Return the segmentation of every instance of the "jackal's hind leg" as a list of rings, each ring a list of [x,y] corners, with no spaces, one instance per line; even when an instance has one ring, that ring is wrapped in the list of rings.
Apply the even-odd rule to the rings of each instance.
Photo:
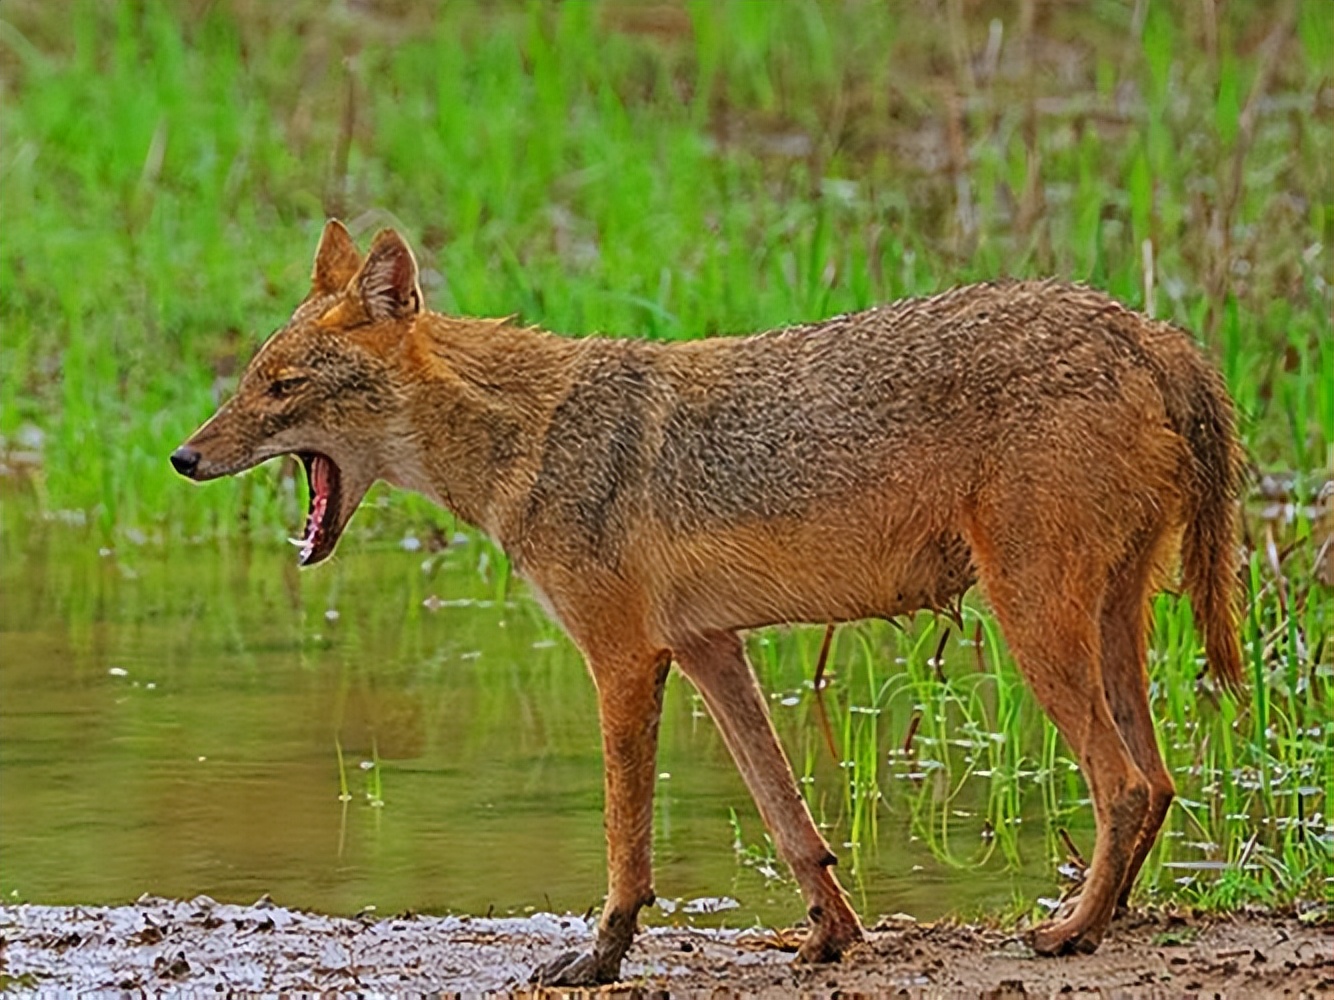
[[[1054,534],[1044,536],[1033,530],[1044,523],[1033,517],[1004,519],[994,510],[975,524],[970,539],[981,578],[1018,666],[1036,697],[1078,761],[1090,791],[1096,822],[1096,839],[1088,877],[1072,908],[1034,930],[1031,941],[1034,950],[1045,955],[1094,952],[1111,921],[1150,809],[1151,786],[1118,727],[1103,682],[1100,614],[1106,599],[1108,572],[1095,553],[1084,557]],[[1016,523],[1025,524],[1026,531],[1013,530]]]
[[[862,927],[830,869],[836,860],[815,826],[770,721],[765,701],[737,634],[719,633],[694,639],[673,649],[679,668],[699,690],[734,759],[784,860],[789,864],[801,888],[813,929],[799,950],[798,960],[810,962],[837,961],[846,948],[863,939]]]
[[[1146,656],[1149,604],[1161,531],[1143,545],[1137,557],[1113,573],[1104,601],[1101,617],[1101,658],[1103,686],[1121,737],[1149,784],[1148,807],[1118,895],[1118,907],[1125,906],[1141,868],[1153,846],[1175,794],[1175,787],[1159,750],[1149,703]]]

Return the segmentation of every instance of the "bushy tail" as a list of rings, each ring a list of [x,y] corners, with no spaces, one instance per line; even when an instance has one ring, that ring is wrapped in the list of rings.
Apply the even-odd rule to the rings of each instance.
[[[1190,365],[1183,365],[1177,380],[1173,418],[1177,431],[1187,440],[1192,458],[1182,550],[1183,585],[1192,600],[1197,627],[1203,631],[1207,659],[1210,669],[1232,696],[1244,695],[1245,685],[1238,627],[1237,557],[1238,503],[1244,470],[1243,455],[1236,438],[1235,413],[1221,376],[1195,352]]]

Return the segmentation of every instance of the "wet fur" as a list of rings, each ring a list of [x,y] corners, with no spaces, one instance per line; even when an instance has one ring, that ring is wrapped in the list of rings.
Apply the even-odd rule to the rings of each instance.
[[[663,681],[672,662],[699,688],[805,897],[812,926],[800,957],[833,960],[861,934],[773,731],[738,633],[785,622],[835,622],[947,607],[980,580],[1025,677],[1079,760],[1091,788],[1098,831],[1090,878],[1073,910],[1035,933],[1041,953],[1094,949],[1153,843],[1173,794],[1149,718],[1144,662],[1149,598],[1169,575],[1178,553],[1215,674],[1232,689],[1242,684],[1234,605],[1236,505],[1240,464],[1232,407],[1219,375],[1182,330],[1148,319],[1092,289],[1049,281],[982,284],[762,334],[672,344],[601,338],[567,339],[502,321],[447,318],[424,310],[410,251],[394,232],[381,233],[364,262],[338,224],[330,223],[318,254],[310,297],[255,358],[233,401],[190,442],[204,453],[203,477],[236,470],[281,451],[316,447],[335,459],[356,501],[375,478],[424,493],[494,536],[584,653],[598,690],[606,767],[609,892],[593,951],[557,959],[535,973],[541,982],[588,983],[615,978],[641,906],[653,899],[650,853],[654,762]],[[272,381],[295,369],[308,374],[300,407],[271,396]]]

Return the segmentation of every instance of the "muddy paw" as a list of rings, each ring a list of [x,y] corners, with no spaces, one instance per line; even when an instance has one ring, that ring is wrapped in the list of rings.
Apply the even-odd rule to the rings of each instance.
[[[564,953],[534,969],[530,977],[530,983],[547,986],[595,986],[616,981],[619,971],[619,962],[609,967],[608,963],[600,961],[594,950],[582,952],[571,951]]]
[[[1064,896],[1054,910],[1047,921],[1038,928],[1050,928],[1060,925],[1074,926],[1071,920],[1081,900],[1083,892],[1083,886],[1077,886]]]
[[[797,951],[796,962],[813,964],[838,962],[847,949],[863,940],[863,933],[859,923],[854,921],[835,924],[818,923]]]
[[[1045,923],[1034,929],[1030,937],[1030,945],[1037,954],[1045,956],[1056,956],[1076,954],[1092,954],[1099,946],[1102,935],[1079,927],[1074,920],[1062,920]]]

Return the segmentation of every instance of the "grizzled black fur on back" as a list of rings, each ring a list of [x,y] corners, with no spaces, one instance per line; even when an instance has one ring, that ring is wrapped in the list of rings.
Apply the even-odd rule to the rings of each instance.
[[[913,459],[913,489],[930,482],[940,491],[977,488],[985,475],[984,466],[1002,456],[1015,425],[1043,420],[1071,401],[1115,400],[1132,372],[1162,382],[1162,363],[1144,331],[1172,342],[1186,357],[1197,354],[1186,333],[1164,324],[1145,325],[1143,319],[1094,289],[1043,282],[982,284],[753,336],[674,344],[595,338],[580,343],[569,392],[551,421],[525,519],[531,529],[546,521],[575,526],[579,537],[568,541],[598,559],[615,559],[624,544],[628,512],[650,514],[671,531],[690,531],[717,522],[798,518],[811,508],[875,483],[896,484],[904,458]],[[1172,413],[1177,391],[1165,384],[1165,406]]]

